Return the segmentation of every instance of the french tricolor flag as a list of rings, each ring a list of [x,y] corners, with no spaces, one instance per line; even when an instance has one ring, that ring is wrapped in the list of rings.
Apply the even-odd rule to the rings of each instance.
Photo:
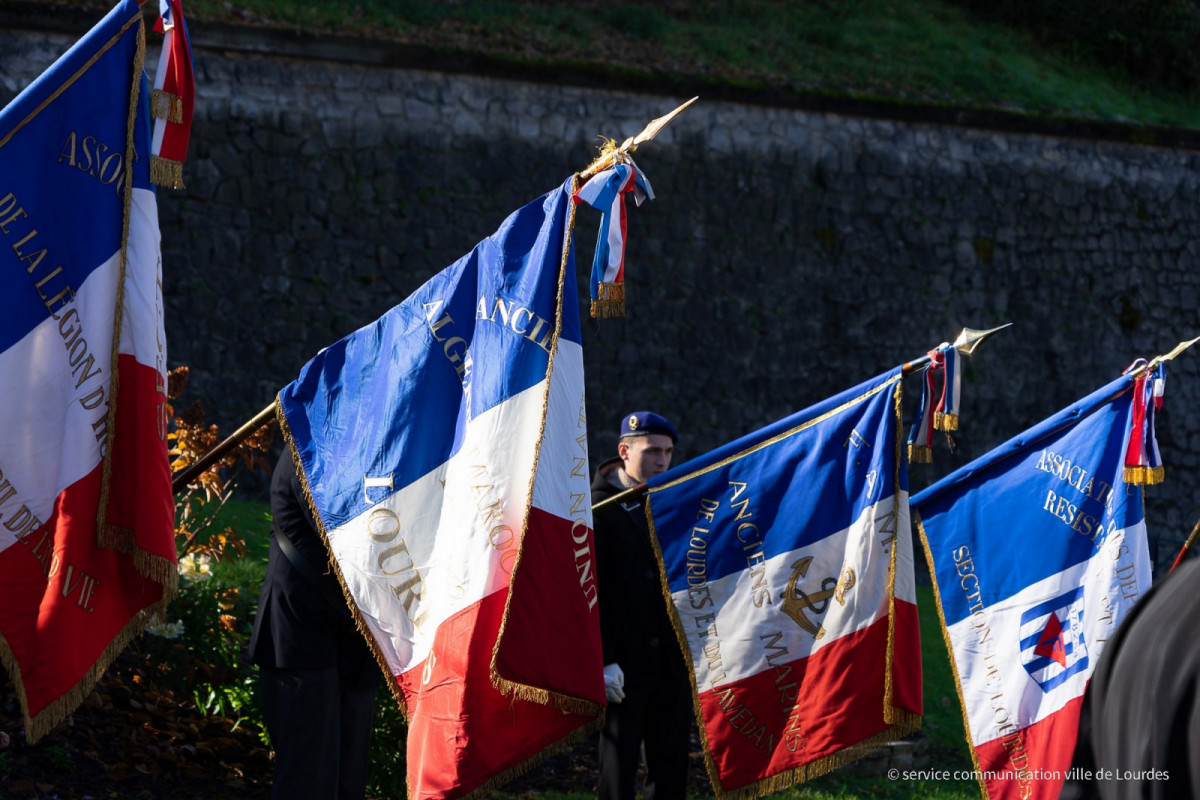
[[[900,454],[899,400],[903,369],[898,368],[650,480],[650,514],[660,551],[672,617],[692,676],[710,778],[718,797],[760,796],[825,773],[919,728],[922,705],[920,649],[909,525],[906,469]]]
[[[124,645],[173,594],[175,583],[174,509],[166,441],[166,363],[156,198],[149,177],[149,96],[142,64],[146,44],[140,6],[131,0],[119,5],[0,113],[0,407],[0,655],[20,694],[30,739],[41,737],[75,708]]]
[[[388,313],[318,354],[278,396],[278,408],[343,587],[408,719],[409,797],[457,797],[494,786],[530,767],[548,747],[561,746],[593,728],[604,702],[587,459],[583,364],[571,237],[573,180],[513,213],[498,230]]]
[[[988,798],[1057,798],[1072,759],[1084,689],[1105,643],[1136,601],[1150,588],[1151,575],[1141,486],[1124,483],[1125,446],[1142,397],[1136,376],[1121,377],[912,497],[914,516],[925,543],[983,791]]]

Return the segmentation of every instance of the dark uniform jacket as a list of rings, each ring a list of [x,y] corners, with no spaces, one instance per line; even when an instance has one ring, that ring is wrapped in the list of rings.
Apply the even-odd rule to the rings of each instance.
[[[604,664],[618,663],[626,676],[626,685],[641,675],[663,673],[687,682],[685,663],[670,620],[645,515],[643,497],[609,505],[594,512],[594,523],[600,619]],[[610,482],[609,475],[623,463],[617,457],[600,464],[592,483],[592,500],[595,504],[622,491]]]

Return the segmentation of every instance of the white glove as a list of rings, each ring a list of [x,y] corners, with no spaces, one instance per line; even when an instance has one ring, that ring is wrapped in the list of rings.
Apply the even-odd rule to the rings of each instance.
[[[624,683],[624,674],[618,663],[613,663],[608,665],[604,666],[603,670],[607,700],[613,703],[619,703],[626,697],[623,689]]]

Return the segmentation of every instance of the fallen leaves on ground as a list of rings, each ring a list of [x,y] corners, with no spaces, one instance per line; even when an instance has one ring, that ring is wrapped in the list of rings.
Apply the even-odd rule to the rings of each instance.
[[[15,800],[157,800],[161,798],[188,798],[194,800],[264,800],[269,797],[272,762],[269,748],[262,742],[257,727],[222,716],[201,714],[192,700],[158,688],[146,664],[127,652],[109,669],[78,709],[49,735],[32,745],[25,740],[19,700],[9,678],[0,671],[0,797]]]

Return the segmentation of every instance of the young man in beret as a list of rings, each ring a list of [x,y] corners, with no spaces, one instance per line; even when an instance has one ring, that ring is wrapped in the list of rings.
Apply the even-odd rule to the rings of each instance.
[[[600,618],[608,706],[600,743],[598,796],[604,800],[633,800],[639,761],[644,757],[646,768],[643,796],[649,800],[685,800],[690,733],[693,716],[691,691],[686,665],[668,614],[644,508],[645,494],[615,501],[595,510],[594,523]],[[623,417],[616,457],[603,462],[596,471],[591,488],[593,505],[639,485],[669,468],[677,435],[672,423],[654,412],[638,411]]]

